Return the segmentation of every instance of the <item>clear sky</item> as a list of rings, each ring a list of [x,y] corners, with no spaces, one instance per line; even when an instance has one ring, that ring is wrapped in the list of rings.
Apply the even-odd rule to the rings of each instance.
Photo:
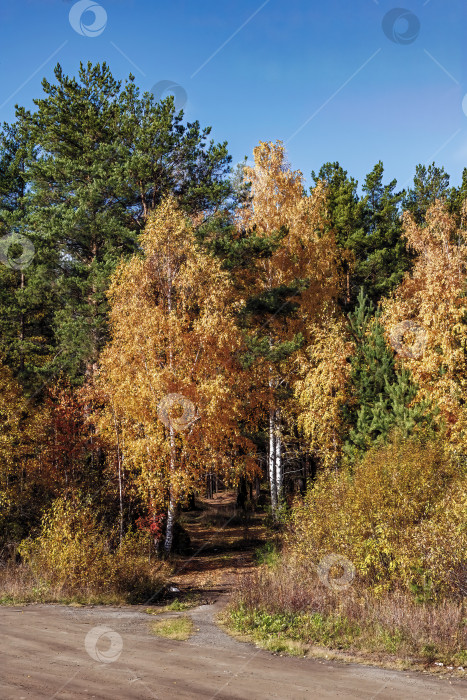
[[[359,182],[380,158],[384,163],[387,179],[397,178],[400,188],[410,183],[417,162],[444,164],[453,184],[459,184],[463,167],[467,165],[467,96],[467,50],[467,0],[116,0],[0,0],[0,121],[12,121],[15,102],[32,108],[32,99],[40,95],[42,77],[53,78],[53,66],[59,61],[68,74],[76,74],[80,61],[108,62],[115,77],[124,79],[131,71],[142,90],[150,90],[161,81],[172,81],[179,105],[188,96],[184,109],[188,120],[198,119],[202,125],[212,125],[215,140],[227,140],[235,163],[248,155],[259,140],[284,140],[292,166],[301,170],[310,184],[310,173],[326,161],[338,160]]]

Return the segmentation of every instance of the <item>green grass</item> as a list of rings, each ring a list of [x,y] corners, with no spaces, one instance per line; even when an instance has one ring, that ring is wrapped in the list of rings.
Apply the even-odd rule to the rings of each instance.
[[[192,635],[194,630],[194,625],[192,619],[186,615],[183,615],[179,617],[163,620],[156,622],[151,625],[151,632],[157,636],[172,640],[185,641],[189,639]]]
[[[266,565],[271,568],[273,568],[279,563],[281,559],[280,554],[276,547],[274,543],[270,542],[266,542],[263,546],[259,547],[255,550],[255,558],[256,562],[260,565]]]
[[[159,607],[147,608],[145,612],[152,615],[156,615],[167,612],[182,612],[193,608],[199,605],[199,596],[187,596],[184,600],[180,600],[177,598],[169,604]]]
[[[402,660],[409,661],[418,657],[420,663],[426,662],[431,663],[435,660],[444,661],[445,666],[465,667],[467,659],[467,651],[442,652],[436,645],[428,643],[414,648],[413,642],[399,629],[389,631],[380,624],[360,622],[352,622],[339,613],[324,615],[317,613],[273,613],[263,609],[250,609],[240,603],[227,609],[222,618],[222,622],[231,632],[248,638],[269,651],[291,655],[304,655],[312,647],[321,647],[351,654],[376,654],[377,658],[397,657]]]
[[[240,606],[229,611],[229,621],[235,631],[253,635],[256,641],[266,642],[270,645],[273,641],[282,642],[287,641],[312,644],[319,644],[336,648],[346,648],[350,646],[351,640],[360,634],[360,628],[356,625],[351,625],[348,620],[338,614],[326,617],[318,613],[309,614],[305,613],[271,613],[264,610],[248,610],[244,607]]]

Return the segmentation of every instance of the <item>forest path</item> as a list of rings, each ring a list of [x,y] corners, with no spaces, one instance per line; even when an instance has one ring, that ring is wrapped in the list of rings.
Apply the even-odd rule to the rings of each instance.
[[[262,516],[258,515],[247,521],[232,512],[232,494],[224,494],[214,498],[205,510],[187,513],[184,521],[192,539],[192,556],[177,559],[170,586],[180,590],[169,593],[167,600],[197,598],[196,607],[183,611],[170,610],[148,615],[148,603],[140,606],[91,606],[33,605],[0,608],[0,699],[5,700],[71,700],[89,698],[104,700],[261,700],[325,700],[337,698],[347,700],[467,700],[467,684],[463,681],[415,673],[400,672],[322,659],[277,656],[230,637],[216,623],[216,615],[225,605],[240,572],[255,566],[255,550],[267,535]],[[151,632],[153,622],[177,617],[188,614],[194,624],[194,634],[186,641],[176,641],[154,636]]]
[[[236,494],[233,490],[216,493],[212,499],[198,499],[199,509],[182,513],[182,524],[189,534],[191,541],[190,553],[186,556],[174,557],[174,572],[170,579],[173,587],[180,589],[179,597],[193,596],[210,603],[214,602],[220,594],[226,594],[234,588],[239,577],[256,566],[255,551],[267,541],[268,534],[265,524],[265,514],[260,512],[246,513],[236,507]]]

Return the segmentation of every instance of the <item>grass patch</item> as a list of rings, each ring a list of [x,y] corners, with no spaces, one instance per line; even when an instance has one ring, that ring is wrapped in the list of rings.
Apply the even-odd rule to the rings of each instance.
[[[32,569],[29,565],[10,562],[0,569],[0,605],[21,605],[35,603],[54,603],[66,605],[111,605],[138,604],[158,595],[162,598],[166,587],[166,583],[172,572],[169,563],[156,561],[150,565],[141,560],[133,561],[135,569],[131,570],[131,561],[128,568],[119,579],[109,582],[70,585],[67,581],[48,580],[47,571],[40,573]]]
[[[378,597],[357,582],[344,592],[334,591],[324,586],[316,576],[291,567],[282,562],[272,567],[264,567],[244,577],[229,607],[222,616],[222,623],[235,635],[245,636],[259,645],[276,653],[299,655],[316,648],[375,661],[379,663],[401,663],[409,667],[428,666],[436,662],[444,667],[465,667],[467,640],[466,615],[461,601],[447,600],[437,603],[416,601],[410,593],[397,591]]]
[[[276,546],[273,542],[266,542],[265,544],[255,550],[255,559],[258,565],[265,565],[272,568],[279,564],[281,558],[278,550]]]
[[[188,640],[192,636],[194,629],[194,625],[192,620],[188,615],[183,615],[179,617],[163,620],[156,622],[151,625],[151,632],[157,636],[173,640],[184,641]]]
[[[147,608],[145,612],[148,614],[155,615],[168,612],[182,612],[197,607],[199,604],[199,596],[187,596],[187,598],[183,600],[176,599],[170,603],[164,606],[155,607],[151,608]]]

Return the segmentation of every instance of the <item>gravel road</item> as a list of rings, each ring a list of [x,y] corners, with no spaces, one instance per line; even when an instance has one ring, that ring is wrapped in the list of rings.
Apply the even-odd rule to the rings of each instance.
[[[203,605],[190,611],[197,631],[188,642],[175,642],[155,637],[148,632],[154,618],[146,614],[142,608],[72,607],[45,605],[0,608],[0,700],[60,700],[94,698],[109,700],[197,700],[272,700],[301,700],[337,698],[341,700],[451,700],[467,699],[467,682],[415,673],[395,672],[360,665],[305,658],[279,657],[232,639],[215,625],[213,618],[222,603],[221,598],[213,605]]]

